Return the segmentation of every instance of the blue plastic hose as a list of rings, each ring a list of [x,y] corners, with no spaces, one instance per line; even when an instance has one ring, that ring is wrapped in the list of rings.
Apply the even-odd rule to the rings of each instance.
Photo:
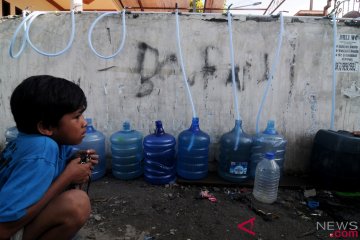
[[[193,114],[193,118],[197,118],[197,116],[191,93],[187,79],[186,72],[184,64],[183,59],[181,48],[180,37],[180,32],[179,27],[180,29],[179,22],[178,14],[178,10],[177,8],[175,13],[176,19],[176,30],[177,44],[178,54],[179,56],[182,73],[188,95],[191,105]],[[189,145],[187,149],[189,152],[193,146],[195,137],[194,133],[193,132]]]
[[[284,27],[283,18],[282,12],[280,12],[280,29],[278,37],[278,44],[276,52],[274,61],[267,80],[267,84],[261,101],[257,116],[256,121],[256,133],[259,133],[259,125],[260,117],[265,100],[270,86],[273,79],[273,75],[276,70],[276,66],[278,65],[281,47],[282,44]]]
[[[45,56],[52,57],[58,56],[66,52],[71,46],[73,42],[75,34],[75,15],[74,11],[71,11],[71,20],[72,28],[70,38],[66,47],[62,50],[58,52],[54,53],[49,53],[42,51],[36,47],[35,46],[32,42],[29,35],[30,28],[32,23],[38,16],[42,15],[47,14],[47,12],[39,11],[37,12],[35,12],[33,16],[30,18],[28,26],[25,33],[26,35],[26,39],[29,44],[34,50],[40,54]]]
[[[230,12],[230,11],[227,12],[228,26],[229,36],[230,46],[230,50],[232,79],[232,85],[234,100],[235,109],[236,113],[236,120],[241,120],[240,114],[239,111],[238,100],[236,87],[235,74],[234,54],[233,46],[232,31],[232,18]],[[236,138],[234,147],[234,151],[235,151],[239,148],[238,147],[240,140],[240,135],[238,130],[237,128],[236,134]],[[230,4],[229,8],[231,6]]]
[[[234,99],[234,102],[236,114],[236,118],[237,120],[241,120],[240,113],[239,114],[238,100],[236,88],[235,75],[234,53],[233,47],[232,30],[232,18],[230,13],[229,11],[227,12],[228,24],[229,37],[230,45],[230,52],[232,72],[232,83]]]
[[[35,12],[31,12],[27,17],[24,13],[23,15],[23,19],[22,21],[16,29],[11,40],[9,49],[9,53],[10,57],[14,58],[18,58],[21,55],[25,48],[26,44],[26,32],[27,28],[26,24],[28,20],[34,16]],[[15,54],[13,52],[13,47],[14,47],[17,36],[22,27],[24,27],[24,35],[22,39],[20,50]]]
[[[176,19],[176,29],[177,45],[178,53],[180,61],[182,73],[183,75],[183,79],[185,83],[186,88],[191,105],[193,114],[193,118],[196,118],[197,116],[194,105],[188,82],[184,65],[182,53],[181,49],[179,24],[178,13],[178,8],[175,13]]]
[[[109,59],[113,58],[120,53],[124,46],[126,37],[126,22],[125,13],[126,15],[125,8],[122,12],[122,27],[123,25],[122,32],[122,39],[118,49],[114,54],[107,56],[102,55],[97,52],[94,48],[93,46],[91,36],[92,38],[92,33],[96,24],[103,18],[109,15],[118,14],[121,12],[107,12],[101,15],[97,18],[95,20],[92,24],[89,30],[88,35],[88,42],[91,49],[98,57],[105,59]]]
[[[334,125],[334,120],[335,108],[336,102],[335,104],[336,90],[336,58],[335,60],[336,54],[337,35],[337,26],[335,12],[332,16],[333,24],[333,44],[332,61],[332,72],[333,76],[332,81],[332,99],[331,118],[330,129],[333,130],[335,130]]]

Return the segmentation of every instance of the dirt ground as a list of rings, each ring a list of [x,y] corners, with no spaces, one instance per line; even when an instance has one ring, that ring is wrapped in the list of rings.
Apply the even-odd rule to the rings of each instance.
[[[227,239],[231,240],[242,239],[275,239],[298,239],[302,240],[319,239],[332,239],[331,234],[337,239],[360,239],[357,235],[359,230],[353,231],[355,226],[360,226],[360,197],[340,197],[334,192],[311,189],[304,189],[305,187],[286,188],[280,187],[277,201],[273,204],[261,204],[253,198],[251,192],[252,186],[204,184],[194,184],[178,181],[174,184],[166,185],[152,185],[146,182],[141,178],[129,181],[116,180],[110,172],[103,178],[91,183],[89,193],[92,203],[92,213],[90,219],[78,234],[77,239],[122,240],[120,239],[137,240],[174,239],[193,240]],[[200,197],[200,191],[208,190],[216,199]],[[338,223],[348,224],[348,230],[336,232]],[[313,210],[306,204],[312,200],[320,205]],[[321,226],[327,225],[325,231]],[[338,238],[339,234],[346,237]]]

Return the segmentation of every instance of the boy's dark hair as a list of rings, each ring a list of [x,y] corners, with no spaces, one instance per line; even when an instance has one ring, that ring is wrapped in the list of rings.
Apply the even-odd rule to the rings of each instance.
[[[17,127],[19,131],[30,134],[39,133],[37,129],[37,125],[41,120],[45,128],[46,127],[57,127],[60,119],[66,114],[81,109],[85,110],[87,106],[86,96],[80,87],[74,83],[65,79],[46,75],[39,75],[27,78],[16,87],[11,96],[10,104],[12,113]]]

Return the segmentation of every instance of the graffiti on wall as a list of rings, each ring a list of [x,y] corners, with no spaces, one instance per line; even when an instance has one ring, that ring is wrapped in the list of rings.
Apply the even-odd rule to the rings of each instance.
[[[136,95],[139,98],[150,95],[153,91],[154,87],[154,83],[153,81],[155,77],[159,78],[163,80],[165,79],[164,75],[162,71],[166,65],[172,65],[172,69],[171,73],[175,74],[175,70],[179,69],[177,57],[175,53],[171,53],[162,58],[160,57],[159,50],[151,46],[144,42],[140,42],[138,45],[137,60],[137,65],[135,70],[140,76],[140,86]],[[217,77],[216,73],[218,69],[215,64],[219,49],[213,46],[206,46],[202,52],[203,60],[200,72],[196,69],[187,79],[190,86],[195,84],[196,79],[202,79],[204,82],[203,87],[204,91],[208,86],[210,80]],[[240,69],[239,65],[235,65],[235,82],[239,91],[245,91],[244,81],[241,85],[239,78],[239,73]],[[252,65],[249,61],[246,62],[242,73],[244,78],[250,78],[250,69]],[[266,64],[264,79],[260,80],[257,82],[265,81],[268,73],[268,57],[265,53],[265,66]],[[232,82],[232,71],[230,68],[227,77],[225,80],[225,86]]]
[[[143,42],[139,42],[138,46],[137,63],[136,72],[140,74],[140,86],[138,91],[136,95],[138,97],[143,97],[151,94],[153,90],[154,86],[152,79],[153,77],[158,76],[163,79],[160,73],[163,67],[167,64],[172,64],[177,62],[176,54],[170,54],[160,61],[158,49],[154,48]],[[145,63],[152,63],[151,66],[146,66],[145,68]]]

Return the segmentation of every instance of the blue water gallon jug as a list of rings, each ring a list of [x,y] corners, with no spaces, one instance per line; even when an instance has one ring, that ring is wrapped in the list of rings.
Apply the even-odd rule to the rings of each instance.
[[[242,182],[248,179],[248,169],[250,162],[250,157],[252,142],[252,138],[243,131],[242,126],[242,120],[235,120],[235,126],[230,132],[223,134],[220,140],[220,151],[218,167],[218,172],[219,176],[228,181],[237,183]]]
[[[283,171],[286,145],[287,142],[284,137],[279,134],[278,133],[275,128],[275,121],[269,120],[266,128],[263,132],[258,134],[254,136],[252,149],[251,150],[250,176],[253,180],[254,178],[257,164],[265,157],[266,152],[270,152],[274,153],[274,159],[280,168],[280,172],[282,175]]]
[[[177,167],[177,174],[185,179],[196,180],[201,179],[206,177],[208,173],[209,147],[210,142],[210,138],[208,134],[200,130],[199,123],[199,118],[193,118],[192,123],[190,128],[186,130],[181,132],[178,137],[178,144]]]
[[[18,130],[16,126],[12,126],[14,127],[7,128],[5,134],[5,145],[11,141],[17,138],[18,134]]]
[[[278,189],[280,176],[280,169],[274,158],[275,158],[274,153],[268,152],[265,156],[257,165],[255,173],[255,178],[253,192],[253,196],[259,201],[265,203],[272,203],[276,201],[278,193]]]
[[[99,179],[105,175],[106,171],[106,165],[105,144],[105,138],[104,134],[94,128],[91,118],[86,118],[87,123],[86,132],[85,136],[81,143],[81,144],[74,146],[75,151],[76,150],[81,150],[94,149],[99,156],[99,161],[97,165],[96,164],[92,172],[91,180],[95,180]]]
[[[176,142],[175,137],[169,134],[165,133],[161,121],[156,121],[156,128],[154,133],[146,136],[143,141],[144,155],[144,179],[148,182],[154,184],[166,184],[174,182],[176,178],[175,157],[175,148]]]
[[[143,171],[143,156],[142,145],[143,135],[139,132],[130,128],[130,122],[123,122],[123,129],[112,134],[110,138],[112,158],[112,173],[114,177],[120,179],[124,180],[128,180],[136,178],[142,175]]]

